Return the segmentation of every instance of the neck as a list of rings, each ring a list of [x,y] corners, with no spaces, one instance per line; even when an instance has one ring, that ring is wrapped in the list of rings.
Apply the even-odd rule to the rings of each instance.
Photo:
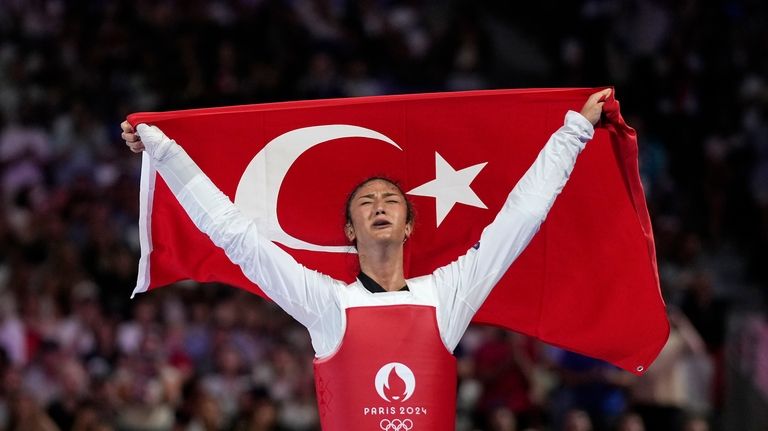
[[[381,248],[365,250],[358,250],[359,261],[361,270],[363,272],[380,285],[385,291],[396,291],[401,289],[405,284],[403,265],[403,247],[400,246],[395,249],[385,248]]]

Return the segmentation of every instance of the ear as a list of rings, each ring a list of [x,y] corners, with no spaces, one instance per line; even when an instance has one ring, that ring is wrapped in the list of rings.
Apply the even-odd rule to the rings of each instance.
[[[345,234],[347,238],[352,243],[355,239],[355,234],[354,229],[351,223],[347,223],[345,226]]]
[[[413,229],[413,225],[412,222],[408,222],[405,226],[404,232],[405,234],[405,239],[409,238],[412,233]]]

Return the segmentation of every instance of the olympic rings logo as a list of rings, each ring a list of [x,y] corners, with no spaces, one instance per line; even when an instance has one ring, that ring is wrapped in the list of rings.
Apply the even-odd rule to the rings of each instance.
[[[380,429],[383,431],[410,431],[413,427],[413,422],[409,419],[399,420],[401,419],[395,419],[391,420],[385,419],[380,420]]]

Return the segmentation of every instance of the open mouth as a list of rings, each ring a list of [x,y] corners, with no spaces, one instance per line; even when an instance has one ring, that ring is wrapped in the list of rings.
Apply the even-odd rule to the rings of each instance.
[[[372,226],[375,228],[387,227],[388,226],[392,224],[389,221],[382,219],[374,221],[374,222]]]

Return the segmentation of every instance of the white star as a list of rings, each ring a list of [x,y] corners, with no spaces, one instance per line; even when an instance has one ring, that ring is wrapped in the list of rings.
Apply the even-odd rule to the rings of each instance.
[[[485,166],[487,162],[471,166],[457,171],[436,151],[436,178],[407,192],[411,195],[436,197],[436,216],[438,227],[457,202],[481,208],[487,208],[470,186],[474,179]]]

